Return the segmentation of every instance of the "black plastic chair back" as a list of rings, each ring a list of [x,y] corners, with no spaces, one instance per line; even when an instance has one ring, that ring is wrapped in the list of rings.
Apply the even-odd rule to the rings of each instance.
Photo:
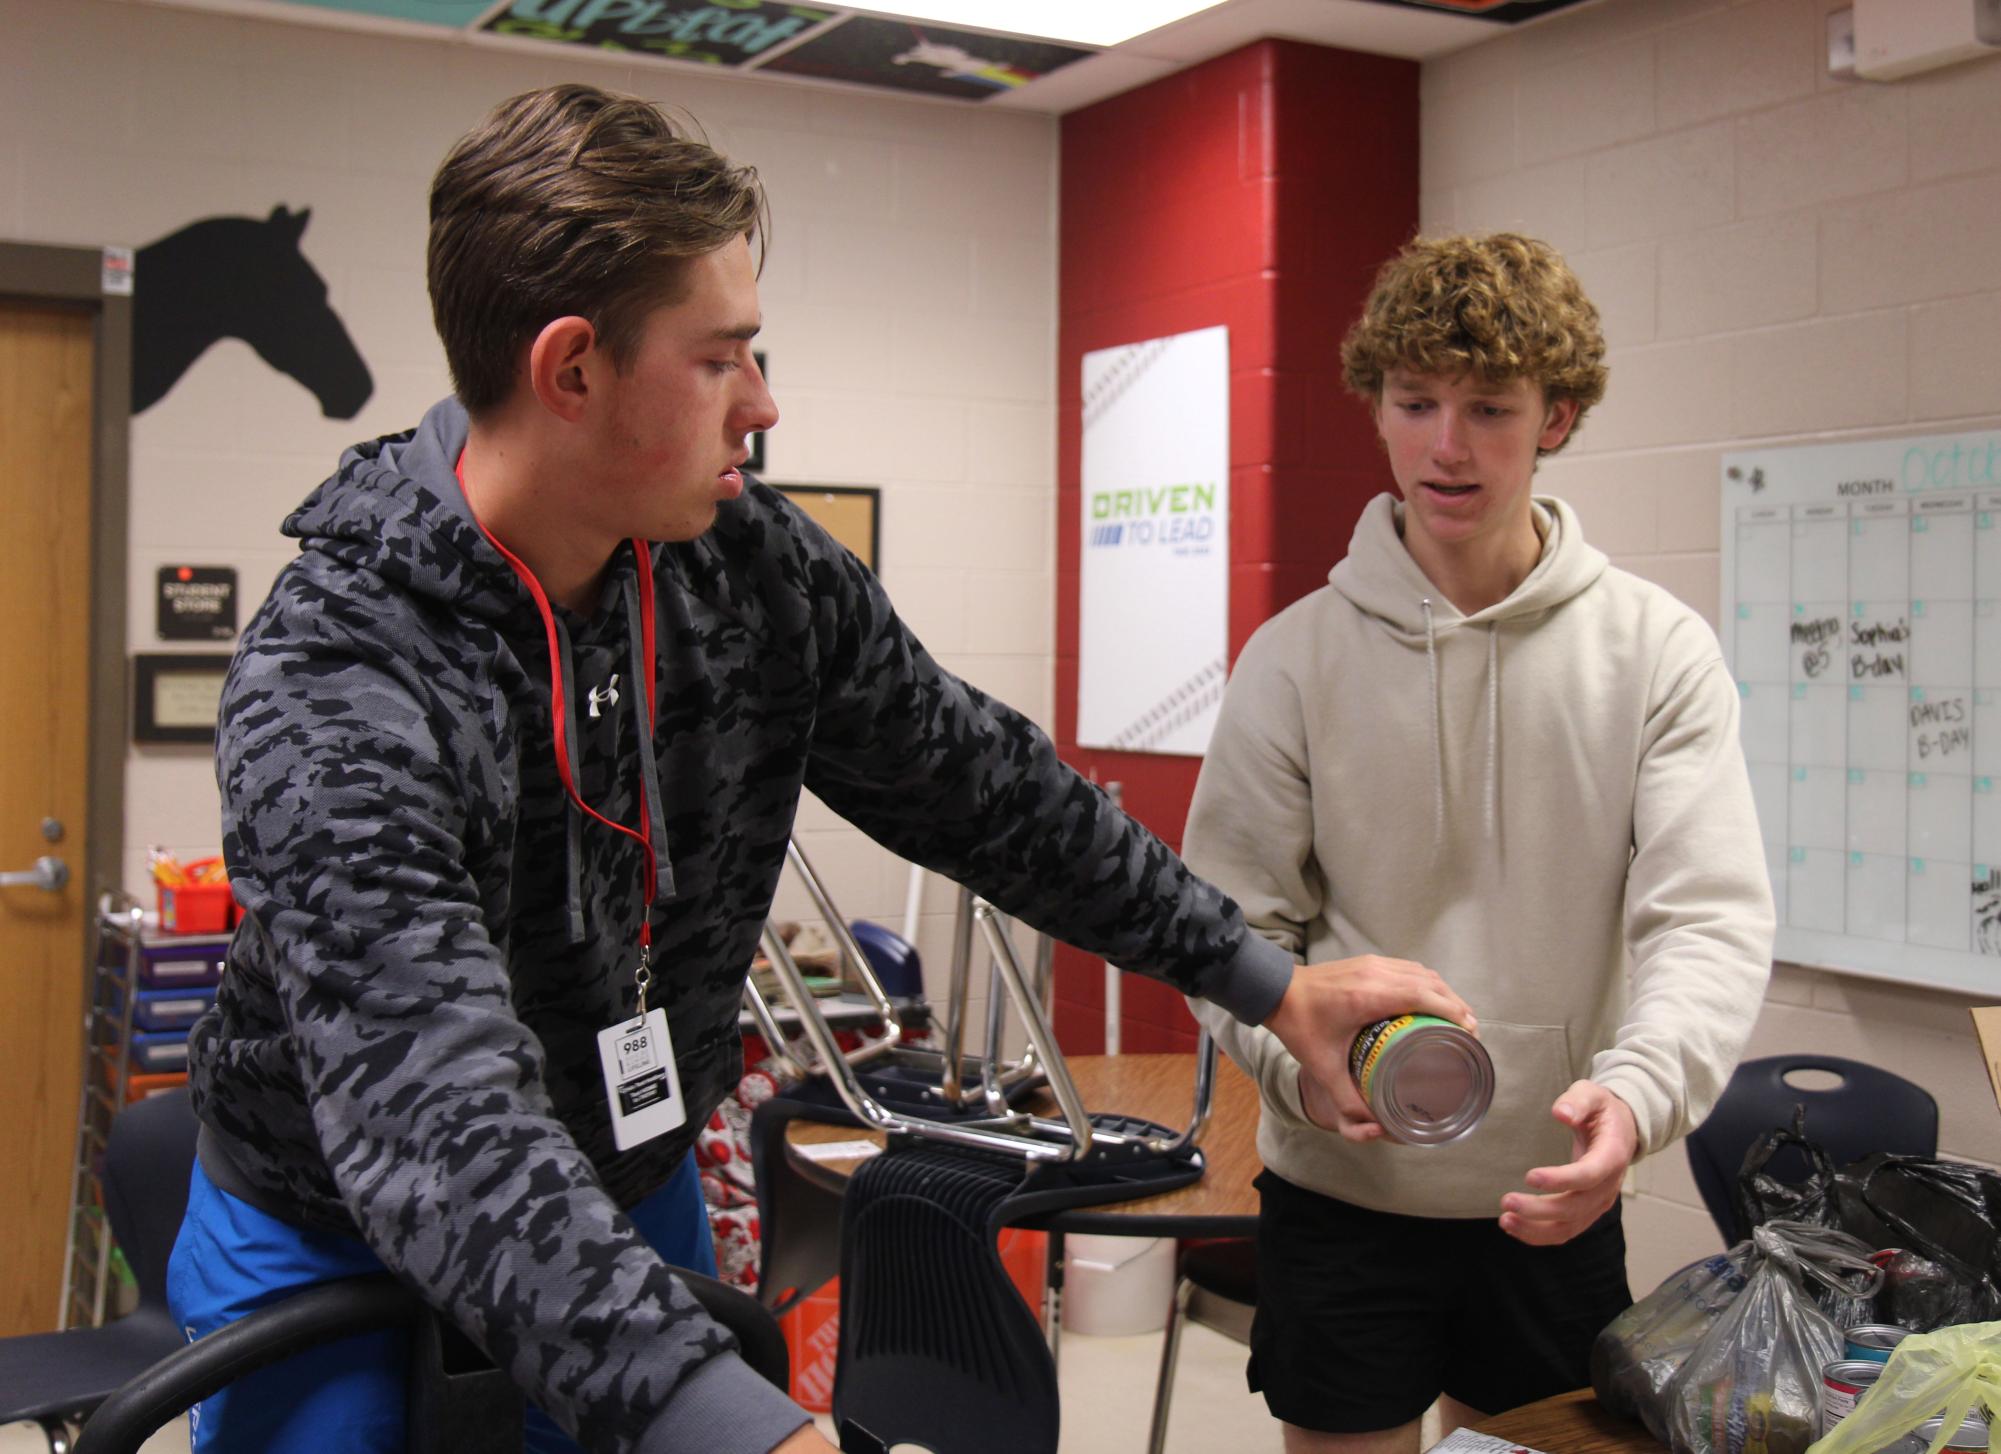
[[[1798,1108],[1804,1108],[1803,1136],[1825,1149],[1836,1168],[1876,1151],[1928,1156],[1936,1153],[1937,1111],[1935,1100],[1923,1088],[1887,1070],[1839,1057],[1800,1052],[1748,1061],[1738,1067],[1712,1113],[1686,1140],[1687,1156],[1699,1192],[1727,1246],[1750,1235],[1734,1202],[1739,1172],[1749,1149],[1773,1129],[1792,1127]],[[1779,1180],[1804,1181],[1812,1166],[1797,1148],[1786,1146],[1775,1154],[1765,1169]],[[1840,1084],[1820,1091],[1788,1085],[1784,1077],[1800,1070],[1825,1072],[1840,1076]]]
[[[101,1183],[111,1230],[137,1280],[139,1297],[135,1310],[102,1326],[0,1339],[0,1422],[35,1421],[51,1424],[83,1418],[124,1383],[182,1344],[182,1336],[165,1304],[166,1267],[184,1212],[195,1152],[196,1124],[185,1089],[177,1089],[129,1105],[113,1119],[106,1146]]]
[[[1167,1192],[1199,1180],[1206,1162],[1192,1145],[1161,1155],[1140,1144],[1146,1136],[1168,1136],[1167,1128],[1114,1113],[1092,1115],[1094,1128],[1131,1138],[1127,1148],[1086,1161],[1026,1163],[1007,1153],[893,1136],[887,1150],[855,1172],[842,1205],[841,1312],[833,1413],[846,1438],[850,1423],[890,1447],[910,1442],[946,1454],[1057,1454],[1060,1408],[1054,1358],[1035,1314],[1015,1287],[998,1255],[998,1235],[1005,1226],[1034,1225],[1069,1211]]]
[[[103,1181],[106,1210],[114,1238],[136,1278],[141,1302],[165,1307],[167,1265],[185,1213],[199,1127],[185,1087],[157,1094],[130,1105],[113,1119],[107,1140]]]
[[[1059,1403],[1055,1364],[1038,1322],[1008,1278],[996,1249],[998,1207],[1022,1184],[1023,1165],[1015,1159],[955,1148],[923,1146],[870,1160],[857,1172],[846,1205],[841,1273],[843,1293],[834,1404],[836,1423],[856,1422],[887,1447],[910,1442],[950,1454],[1054,1454],[1058,1443]]]
[[[803,1108],[785,1094],[762,1103],[753,1111],[749,1137],[759,1223],[759,1301],[781,1315],[833,1279],[839,1268],[841,1193],[810,1181],[792,1163],[785,1150],[785,1129]]]

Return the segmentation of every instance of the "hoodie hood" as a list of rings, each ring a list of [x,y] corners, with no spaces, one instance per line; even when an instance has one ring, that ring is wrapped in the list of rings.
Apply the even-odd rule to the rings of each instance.
[[[456,399],[448,398],[431,408],[415,430],[353,446],[344,453],[334,475],[317,488],[283,523],[282,533],[299,539],[303,547],[372,573],[410,593],[499,624],[540,630],[532,597],[477,525],[455,477],[455,465],[468,437],[468,418]]]
[[[526,583],[477,523],[455,469],[469,433],[468,415],[454,397],[432,406],[414,431],[355,445],[344,453],[335,474],[314,491],[283,524],[283,533],[299,539],[303,547],[375,575],[404,591],[490,623],[511,639],[548,642],[546,655],[527,649],[546,674],[547,689],[537,693],[536,709],[553,721],[562,745],[547,748],[566,764],[582,761],[577,718],[584,705],[577,692],[573,639],[623,644],[628,691],[622,693],[638,744],[653,740],[647,692],[638,685],[650,681],[652,665],[643,654],[640,598],[633,560],[621,550],[606,581],[605,601],[618,604],[586,621],[556,605],[546,623]],[[635,834],[647,847],[655,883],[654,905],[673,892],[673,872],[654,754],[637,752],[646,834]],[[572,787],[567,805],[565,910],[570,944],[584,940],[581,800]]]
[[[1574,514],[1564,502],[1551,497],[1533,497],[1530,508],[1543,549],[1528,577],[1504,599],[1470,615],[1461,613],[1425,575],[1402,541],[1403,504],[1385,492],[1367,505],[1352,536],[1348,555],[1330,571],[1330,584],[1357,608],[1397,638],[1426,649],[1434,786],[1434,850],[1442,850],[1446,840],[1446,775],[1439,633],[1486,626],[1484,828],[1489,839],[1498,833],[1501,693],[1500,628],[1503,622],[1529,624],[1593,585],[1609,566],[1604,554],[1586,542]]]
[[[1402,537],[1403,504],[1388,492],[1372,499],[1359,519],[1346,557],[1329,572],[1330,584],[1353,604],[1394,633],[1415,640],[1424,638],[1428,628],[1437,630],[1535,617],[1563,603],[1594,584],[1610,564],[1604,554],[1584,540],[1582,530],[1568,504],[1551,497],[1535,497],[1530,504],[1542,546],[1541,556],[1527,578],[1501,602],[1465,616],[1442,595],[1405,548]],[[1424,602],[1429,601],[1432,620],[1428,624]]]

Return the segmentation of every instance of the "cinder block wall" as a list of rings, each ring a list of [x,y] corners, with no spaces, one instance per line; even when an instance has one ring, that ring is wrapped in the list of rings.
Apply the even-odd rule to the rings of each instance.
[[[1422,220],[1427,231],[1517,228],[1543,236],[1567,253],[1605,314],[1612,351],[1611,393],[1567,451],[1543,468],[1540,487],[1577,507],[1588,535],[1621,566],[1664,585],[1714,621],[1719,602],[1719,458],[1733,448],[2001,426],[2001,104],[2001,59],[1987,59],[1888,84],[1833,80],[1825,72],[1824,17],[1847,0],[1604,0],[1425,65],[1422,77]],[[1965,1010],[1975,1000],[1780,965],[1748,1054],[1814,1049],[1881,1064],[1923,1084],[1940,1100],[1942,1151],[1961,1158],[2001,1164],[2001,1123]],[[1720,1244],[1677,1150],[1638,1167],[1626,1209],[1635,1290]]]
[[[683,107],[723,150],[761,170],[775,219],[761,289],[773,385],[784,419],[767,443],[769,481],[881,486],[882,576],[906,619],[946,665],[1045,724],[1052,722],[1056,123],[1051,117],[836,88],[810,88],[540,49],[499,50],[438,39],[346,31],[103,0],[0,0],[0,238],[34,242],[141,246],[202,217],[312,208],[300,246],[374,375],[375,393],[355,420],[324,420],[312,396],[237,341],[218,342],[132,430],[129,650],[154,651],[154,573],[164,562],[235,566],[245,622],[294,548],[277,526],[354,441],[408,427],[449,387],[422,280],[428,180],[445,150],[495,102],[532,86],[574,78]],[[191,857],[218,851],[218,806],[207,749],[142,747],[128,755],[125,885],[143,890],[148,843]],[[908,868],[809,801],[800,833],[847,916],[900,920]],[[934,886],[921,939],[928,968],[943,970],[950,901]],[[789,880],[780,912],[804,914],[806,899]]]

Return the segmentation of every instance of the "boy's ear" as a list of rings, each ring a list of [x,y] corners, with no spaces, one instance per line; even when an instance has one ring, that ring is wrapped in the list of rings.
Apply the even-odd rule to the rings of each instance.
[[[528,382],[532,393],[545,409],[570,423],[580,418],[590,393],[590,370],[588,366],[598,342],[593,324],[581,316],[564,316],[545,325],[529,347]]]
[[[1564,442],[1575,423],[1579,412],[1578,402],[1572,398],[1563,398],[1550,403],[1547,407],[1543,429],[1538,438],[1538,449],[1543,452],[1555,450]]]

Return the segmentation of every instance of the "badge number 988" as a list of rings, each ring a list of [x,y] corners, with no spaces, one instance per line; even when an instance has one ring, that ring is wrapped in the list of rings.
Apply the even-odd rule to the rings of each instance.
[[[616,1149],[623,1151],[681,1126],[686,1118],[663,1010],[655,1009],[645,1015],[598,1032],[598,1043]]]

